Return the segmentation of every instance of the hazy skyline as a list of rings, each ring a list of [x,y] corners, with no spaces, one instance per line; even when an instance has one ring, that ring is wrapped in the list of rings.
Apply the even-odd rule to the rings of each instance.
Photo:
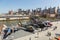
[[[10,10],[14,10],[14,11],[20,8],[23,9],[31,9],[40,8],[44,9],[45,7],[49,8],[50,6],[53,7],[58,7],[60,4],[60,0],[0,0],[0,13],[5,13],[9,11]]]

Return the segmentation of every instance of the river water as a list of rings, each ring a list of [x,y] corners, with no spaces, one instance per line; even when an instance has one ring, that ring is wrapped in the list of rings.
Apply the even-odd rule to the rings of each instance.
[[[29,20],[24,20],[18,21],[20,20],[15,20],[13,21],[0,21],[0,24],[3,23],[9,27],[13,26],[11,25],[15,26],[19,23],[21,22],[23,24]]]

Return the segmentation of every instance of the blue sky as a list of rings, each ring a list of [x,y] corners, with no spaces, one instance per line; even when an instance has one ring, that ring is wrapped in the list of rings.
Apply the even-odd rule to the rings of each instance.
[[[23,9],[31,9],[40,8],[44,9],[46,7],[51,7],[49,6],[54,7],[55,7],[59,6],[60,2],[60,0],[0,0],[0,13],[5,13],[9,11],[10,10],[14,10],[14,11],[20,8]]]

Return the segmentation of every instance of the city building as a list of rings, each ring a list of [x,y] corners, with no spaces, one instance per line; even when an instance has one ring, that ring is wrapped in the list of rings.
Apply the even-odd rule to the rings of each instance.
[[[46,16],[51,18],[55,18],[56,16],[55,7],[51,8],[53,7],[48,8],[48,10]]]
[[[12,9],[10,12],[9,10],[9,15],[13,15],[14,13]]]
[[[48,10],[45,6],[45,9],[43,11],[43,17],[45,17],[46,19],[48,12]]]
[[[26,9],[26,15],[31,15],[30,12],[31,12],[29,8],[27,11]]]
[[[33,10],[32,8],[32,15],[35,15],[36,14],[36,10]]]
[[[57,11],[57,18],[60,18],[60,8],[58,6]]]
[[[37,8],[36,10],[36,14],[39,15],[40,15],[41,11],[41,8]]]
[[[8,14],[9,15],[31,15],[29,16],[33,15],[31,16],[35,15],[39,15],[39,16],[47,18],[48,17],[55,18],[53,17],[57,18],[55,17],[59,18],[60,16],[60,10],[59,6],[56,10],[56,7],[51,8],[53,7],[47,8],[46,6],[45,9],[42,10],[41,8],[31,9],[33,10],[28,9],[26,10],[18,9],[18,13],[17,11],[13,12],[11,9]]]
[[[21,14],[22,10],[23,9],[18,9],[18,13]]]

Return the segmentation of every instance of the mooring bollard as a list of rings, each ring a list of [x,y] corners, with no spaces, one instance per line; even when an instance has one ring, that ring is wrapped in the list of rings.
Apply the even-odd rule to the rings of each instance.
[[[31,37],[28,39],[31,40]]]
[[[35,38],[38,38],[39,36],[39,32],[37,32],[35,36]]]
[[[0,40],[2,40],[2,37],[0,35]]]

